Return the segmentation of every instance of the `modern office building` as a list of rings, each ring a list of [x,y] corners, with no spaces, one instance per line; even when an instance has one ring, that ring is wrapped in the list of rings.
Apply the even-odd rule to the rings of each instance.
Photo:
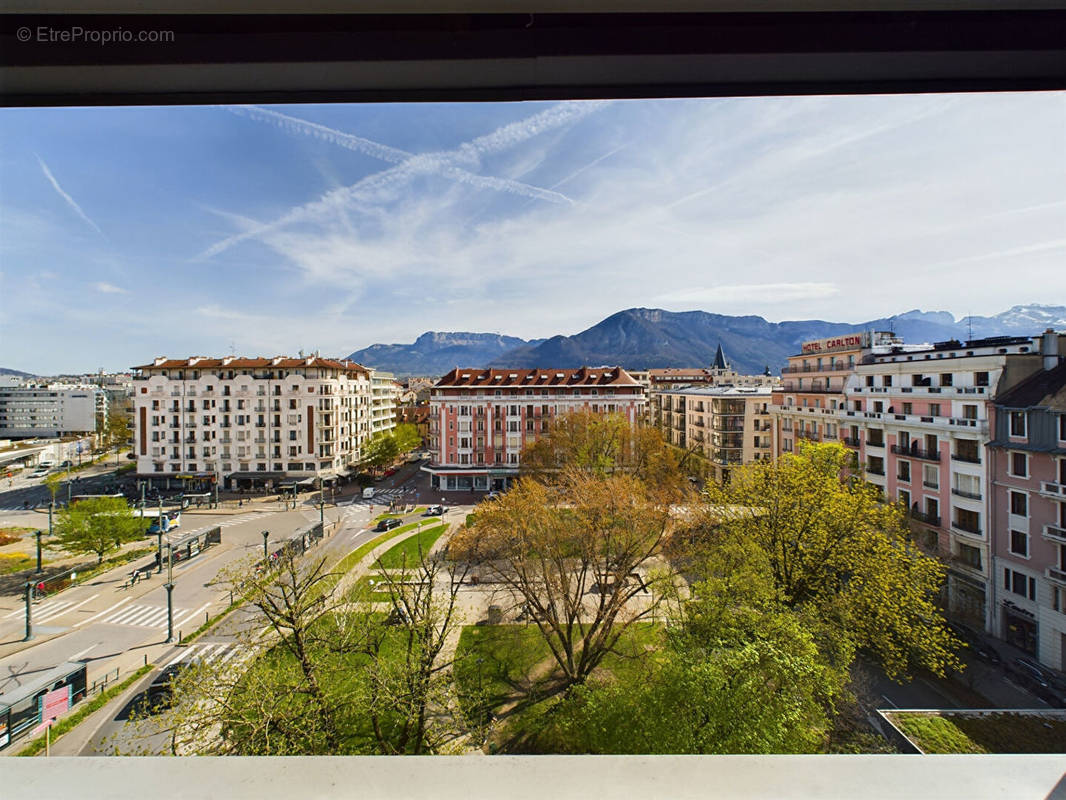
[[[134,369],[134,448],[138,475],[145,477],[182,477],[216,480],[227,488],[272,487],[295,480],[309,481],[319,476],[328,481],[351,474],[360,461],[362,444],[375,432],[393,427],[391,375],[376,385],[374,372],[354,362],[316,357],[158,359]]]
[[[430,401],[430,448],[433,460],[422,469],[431,474],[432,487],[444,490],[487,490],[507,488],[518,475],[522,449],[547,433],[551,419],[575,410],[587,410],[597,413],[622,413],[634,425],[642,418],[645,401],[643,388],[620,367],[582,368],[576,369],[454,369],[435,383]]]
[[[992,629],[995,634],[1055,669],[1066,669],[1066,364],[1053,356],[1046,357],[1043,370],[997,396],[992,405],[991,426],[992,441],[986,447],[991,484],[988,493],[993,567],[990,586],[993,599]]]
[[[0,386],[0,438],[53,438],[97,432],[99,419],[106,418],[108,408],[108,395],[99,386],[83,385],[24,383],[20,385]]]

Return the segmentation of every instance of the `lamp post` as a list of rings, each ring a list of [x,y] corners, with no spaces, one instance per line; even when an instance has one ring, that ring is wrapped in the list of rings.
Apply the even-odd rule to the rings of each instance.
[[[32,594],[34,583],[27,581],[25,587],[25,636],[23,641],[29,641],[34,639],[32,624]]]
[[[160,493],[158,501],[158,511],[159,515],[157,519],[158,550],[157,557],[158,562],[157,567],[157,574],[160,574],[162,570],[162,547],[163,523],[162,498]]]
[[[170,643],[174,641],[173,622],[173,606],[172,601],[173,583],[172,581],[173,545],[168,542],[168,578],[165,587],[167,594],[168,637],[165,642]]]
[[[264,560],[267,560],[269,558],[268,551],[268,543],[269,531],[262,531],[263,543]]]
[[[35,530],[36,542],[36,571],[39,575],[42,571],[42,549],[41,542],[42,530]]]

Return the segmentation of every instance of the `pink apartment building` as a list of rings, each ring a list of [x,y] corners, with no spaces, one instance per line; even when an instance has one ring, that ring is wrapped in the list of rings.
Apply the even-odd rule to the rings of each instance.
[[[987,447],[991,485],[989,493],[994,566],[991,590],[993,599],[992,632],[1032,655],[1051,668],[1066,669],[1066,365],[1049,355],[1043,370],[996,397],[991,420],[994,438]]]
[[[900,346],[867,355],[845,383],[845,407],[838,412],[843,440],[858,451],[860,468],[866,480],[882,488],[885,498],[907,506],[918,530],[917,542],[946,561],[949,567],[945,601],[948,614],[980,629],[991,630],[992,531],[989,501],[989,457],[991,402],[1043,368],[1042,347],[1051,359],[1066,353],[1066,336],[1051,334],[1044,337],[1000,337],[966,342],[953,341],[923,346]]]
[[[582,368],[578,369],[454,369],[434,385],[430,401],[430,439],[431,463],[422,469],[431,474],[432,486],[440,490],[475,491],[503,490],[519,475],[521,449],[548,432],[550,421],[556,416],[578,410],[587,410],[596,413],[622,413],[635,425],[642,417],[646,400],[644,387],[619,367]]]

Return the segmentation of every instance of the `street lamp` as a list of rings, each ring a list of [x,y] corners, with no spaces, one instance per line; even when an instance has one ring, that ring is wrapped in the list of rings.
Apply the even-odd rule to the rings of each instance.
[[[42,551],[41,542],[42,530],[35,530],[36,542],[36,571],[39,575],[42,571]]]
[[[173,606],[172,601],[173,583],[172,578],[173,550],[173,544],[168,541],[168,578],[165,587],[167,594],[168,635],[165,642],[170,643],[174,641],[173,622]]]
[[[157,574],[160,574],[162,570],[162,546],[163,524],[162,497],[160,493],[158,501],[157,536],[158,537],[157,566]]]

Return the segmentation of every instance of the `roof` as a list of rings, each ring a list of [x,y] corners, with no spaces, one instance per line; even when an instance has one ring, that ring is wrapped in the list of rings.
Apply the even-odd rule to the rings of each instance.
[[[639,383],[620,367],[603,367],[597,368],[583,367],[576,369],[500,369],[456,368],[444,376],[435,384],[435,388],[450,387],[475,387],[496,388],[500,387],[529,388],[548,386],[599,386],[603,385],[640,387]]]
[[[184,359],[156,358],[153,363],[132,367],[139,370],[194,368],[207,369],[256,368],[260,369],[275,368],[299,368],[306,367],[327,368],[365,373],[369,374],[370,370],[366,367],[351,361],[317,357],[293,358],[281,356],[272,358],[262,358],[229,357],[219,358],[193,357]]]
[[[1017,384],[1011,389],[999,395],[994,402],[999,407],[1022,409],[1035,408],[1039,407],[1066,410],[1066,361],[1051,370],[1042,370]]]
[[[725,370],[728,369],[728,364],[725,358],[723,349],[721,344],[719,341],[714,360],[712,364],[712,368]]]
[[[659,395],[691,395],[710,396],[743,397],[749,396],[760,397],[770,397],[774,390],[773,386],[736,386],[728,385],[709,387],[680,387],[663,390]]]

